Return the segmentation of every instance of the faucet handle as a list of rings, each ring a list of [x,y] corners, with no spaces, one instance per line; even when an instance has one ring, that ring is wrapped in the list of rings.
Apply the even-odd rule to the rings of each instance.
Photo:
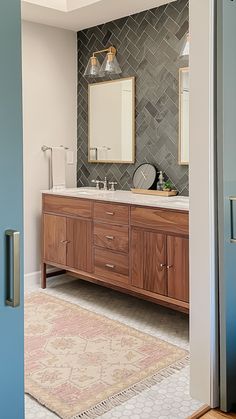
[[[100,188],[100,186],[99,186],[101,182],[100,180],[92,180],[91,182],[96,184],[96,189],[99,190]]]
[[[115,190],[115,185],[117,185],[117,182],[109,182],[110,187],[110,191],[115,191],[116,189]]]

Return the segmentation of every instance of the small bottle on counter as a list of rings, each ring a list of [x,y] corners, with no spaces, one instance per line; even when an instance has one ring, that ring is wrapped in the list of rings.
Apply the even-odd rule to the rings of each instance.
[[[160,191],[162,191],[164,187],[164,180],[163,171],[160,171],[158,183],[157,181],[157,187],[156,189]]]

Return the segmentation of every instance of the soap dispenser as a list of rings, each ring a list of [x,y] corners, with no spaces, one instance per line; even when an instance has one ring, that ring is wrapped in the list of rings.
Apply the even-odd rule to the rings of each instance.
[[[157,183],[157,190],[162,191],[164,187],[164,178],[163,171],[158,172],[160,173],[159,175],[159,179]]]

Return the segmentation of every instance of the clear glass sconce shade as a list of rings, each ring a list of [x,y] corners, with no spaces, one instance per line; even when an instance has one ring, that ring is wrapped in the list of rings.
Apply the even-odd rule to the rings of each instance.
[[[190,45],[190,37],[188,33],[185,38],[183,46],[180,53],[180,58],[187,58],[189,57]]]
[[[122,71],[116,57],[114,53],[110,53],[110,51],[106,56],[106,57],[101,67],[100,73],[103,75],[106,74],[121,74],[122,72]]]
[[[102,76],[101,67],[101,66],[97,57],[91,57],[89,60],[88,64],[84,73],[85,78],[86,77],[90,77],[93,78],[100,77]]]

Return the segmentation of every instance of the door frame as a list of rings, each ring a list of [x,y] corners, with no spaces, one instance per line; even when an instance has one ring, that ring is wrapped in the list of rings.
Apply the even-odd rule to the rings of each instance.
[[[215,169],[214,116],[214,0],[190,0],[190,32],[191,38],[190,61],[190,88],[191,92],[190,99],[190,351],[191,355],[190,378],[190,390],[192,397],[214,407],[219,406],[218,375],[218,321],[217,317],[218,303],[217,268],[216,264],[217,256],[217,250],[215,246],[215,231],[216,215],[215,210],[216,194],[214,186],[216,182]]]
[[[216,229],[217,214],[216,209],[217,197],[215,185],[217,181],[215,164],[216,160],[215,121],[215,82],[214,78],[215,60],[214,50],[215,46],[215,0],[190,0],[190,37],[191,41],[190,56],[190,185],[190,361],[190,390],[191,396],[212,407],[217,407],[219,403],[219,374],[218,331],[218,285],[217,262]]]

